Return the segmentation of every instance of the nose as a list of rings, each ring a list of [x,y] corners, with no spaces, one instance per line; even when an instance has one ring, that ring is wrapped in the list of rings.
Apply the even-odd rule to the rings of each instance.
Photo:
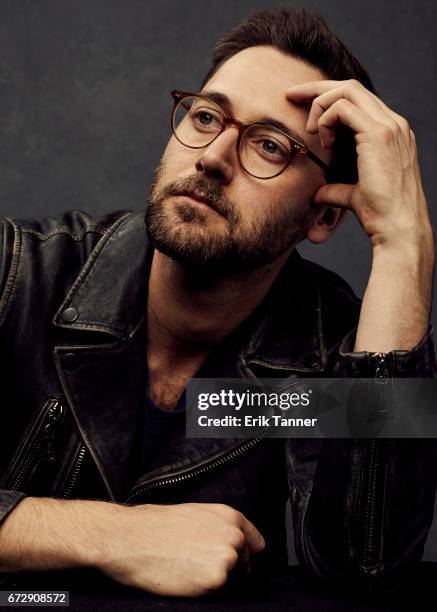
[[[238,156],[236,146],[238,135],[238,129],[234,126],[229,126],[209,145],[203,149],[201,149],[195,165],[197,171],[224,184],[230,183],[234,175],[235,170],[238,164]]]

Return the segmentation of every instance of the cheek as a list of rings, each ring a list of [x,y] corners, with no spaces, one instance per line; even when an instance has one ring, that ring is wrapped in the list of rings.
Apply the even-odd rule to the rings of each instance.
[[[247,212],[250,218],[251,216],[259,217],[265,214],[280,214],[286,209],[301,209],[309,206],[318,187],[315,181],[301,171],[291,172],[282,179],[279,177],[264,181],[257,181],[252,184],[246,185],[246,189],[238,196],[238,200]]]
[[[278,187],[279,199],[282,202],[287,201],[291,207],[308,208],[313,200],[315,194],[324,183],[323,177],[311,172],[306,168],[295,167],[291,168],[289,177],[284,177],[288,180]]]
[[[173,179],[195,173],[195,165],[198,154],[197,150],[184,147],[173,135],[170,139],[165,149],[162,157],[162,161],[164,165],[164,172],[167,178]]]
[[[295,222],[301,215],[305,216],[308,212],[315,193],[323,181],[316,182],[313,177],[303,172],[296,172],[285,180],[275,182],[273,178],[271,184],[267,181],[249,186],[235,197],[239,205],[241,214],[243,231],[247,232],[251,226],[258,226],[269,219],[276,218]]]

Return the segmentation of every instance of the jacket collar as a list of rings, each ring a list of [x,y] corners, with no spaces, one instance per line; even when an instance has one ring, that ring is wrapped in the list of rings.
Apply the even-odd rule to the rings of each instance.
[[[143,212],[128,212],[119,219],[101,239],[92,252],[53,319],[55,326],[71,330],[94,331],[110,334],[120,339],[130,336],[138,326],[144,314],[147,296],[147,283],[153,250],[148,246]],[[67,309],[74,309],[77,318],[70,322],[64,320],[64,314]]]

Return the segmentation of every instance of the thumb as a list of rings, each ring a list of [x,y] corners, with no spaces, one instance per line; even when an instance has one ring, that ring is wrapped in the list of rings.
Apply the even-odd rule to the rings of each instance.
[[[339,207],[352,209],[352,195],[355,189],[355,185],[338,183],[336,184],[325,184],[317,191],[314,197],[313,202],[318,205],[338,206]]]

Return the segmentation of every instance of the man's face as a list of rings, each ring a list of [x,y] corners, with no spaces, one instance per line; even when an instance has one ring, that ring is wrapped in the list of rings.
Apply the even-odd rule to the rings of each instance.
[[[189,269],[228,275],[254,270],[273,261],[303,238],[308,228],[321,213],[310,205],[315,193],[325,180],[322,170],[306,156],[296,155],[281,175],[265,180],[252,177],[240,166],[236,145],[239,130],[230,125],[209,145],[202,149],[191,149],[181,144],[173,135],[170,139],[155,175],[146,212],[146,224],[149,238],[156,248]],[[216,92],[226,96],[230,104],[223,110],[244,123],[250,123],[271,118],[282,123],[322,159],[329,163],[329,155],[321,147],[318,137],[307,134],[305,128],[309,110],[289,102],[285,96],[286,88],[296,84],[324,78],[319,70],[302,61],[286,55],[271,47],[247,48],[226,61],[205,85],[201,93]]]

